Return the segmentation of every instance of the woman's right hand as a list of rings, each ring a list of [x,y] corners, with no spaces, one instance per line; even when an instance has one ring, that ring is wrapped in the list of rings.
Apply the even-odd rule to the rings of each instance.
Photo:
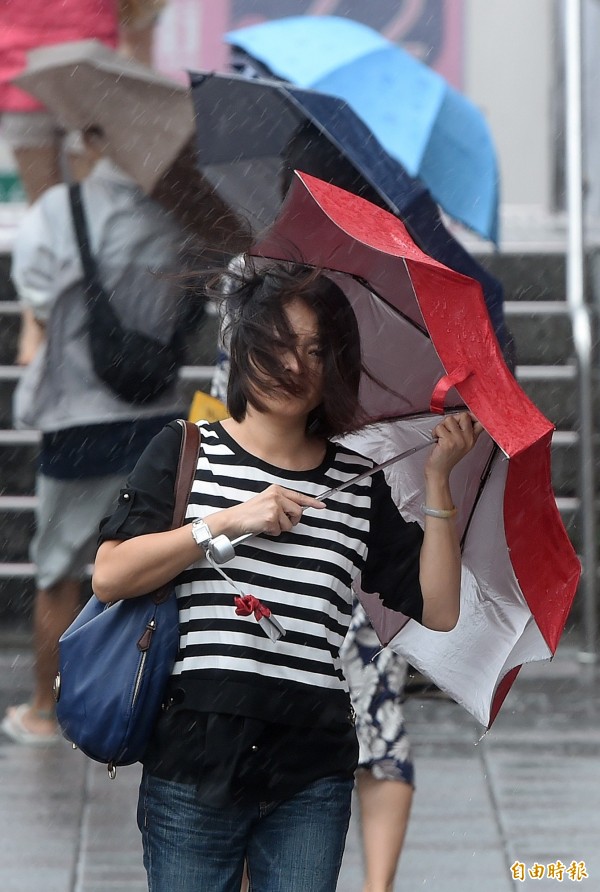
[[[203,555],[192,535],[190,525],[186,524],[174,530],[143,535],[122,541],[106,541],[100,547],[96,556],[93,583],[95,593],[100,600],[106,603],[124,598],[135,597],[153,591],[173,579]],[[246,534],[266,533],[275,536],[291,529],[301,519],[304,508],[325,508],[324,503],[311,497],[273,484],[262,492],[243,503],[204,517],[214,538],[223,534],[233,539]]]
[[[300,521],[304,508],[322,509],[326,506],[322,501],[301,493],[276,485],[271,485],[261,493],[240,504],[216,513],[205,518],[214,536],[224,534],[233,539],[243,535],[264,533],[273,536],[277,536],[292,529]]]

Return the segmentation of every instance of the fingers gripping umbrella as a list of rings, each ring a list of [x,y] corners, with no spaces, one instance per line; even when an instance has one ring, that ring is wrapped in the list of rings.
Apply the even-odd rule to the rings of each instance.
[[[233,31],[226,35],[226,40],[260,62],[275,75],[301,86],[344,98],[370,128],[388,153],[400,161],[411,175],[421,177],[445,212],[486,238],[498,242],[498,171],[494,146],[486,120],[478,108],[434,71],[366,25],[342,17],[328,16],[292,16]]]
[[[228,75],[192,73],[191,88],[196,118],[196,162],[203,175],[232,210],[247,217],[256,234],[274,222],[295,168],[360,195],[399,217],[422,250],[446,265],[479,281],[483,288],[485,301],[498,339],[503,346],[505,339],[502,286],[462,246],[445,227],[437,205],[423,182],[408,174],[403,166],[387,153],[370,130],[343,100],[310,90],[304,90],[279,81]]]
[[[255,256],[305,262],[323,268],[343,288],[357,316],[368,375],[362,375],[360,404],[370,424],[348,439],[349,445],[381,462],[429,438],[444,406],[469,408],[486,428],[472,452],[453,470],[451,484],[458,515],[462,552],[461,615],[453,632],[434,632],[383,608],[376,593],[357,591],[382,641],[401,653],[489,728],[522,663],[552,658],[575,594],[581,568],[561,522],[550,483],[550,446],[553,427],[525,395],[505,365],[488,321],[479,284],[441,265],[418,249],[399,220],[360,198],[306,175],[298,175],[275,224],[251,251]],[[406,519],[422,522],[424,450],[386,470],[395,500]]]

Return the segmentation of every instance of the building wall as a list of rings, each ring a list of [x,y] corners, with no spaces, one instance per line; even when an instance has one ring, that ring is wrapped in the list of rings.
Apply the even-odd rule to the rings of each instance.
[[[170,0],[162,17],[157,34],[157,66],[187,83],[186,68],[225,69],[229,52],[220,36],[230,28],[276,16],[307,13],[348,15],[377,28],[438,69],[479,106],[487,117],[497,148],[501,178],[501,201],[504,208],[519,208],[545,214],[553,209],[556,145],[556,50],[553,18],[556,0],[368,0],[236,0]],[[0,170],[11,166],[10,157],[0,141]],[[600,208],[600,187],[589,190],[595,204]],[[599,179],[592,167],[589,180],[592,185]],[[589,57],[595,57],[597,43],[590,45]],[[599,10],[598,0],[585,0],[590,4]]]
[[[554,76],[555,68],[553,22],[554,5],[549,0],[465,0],[464,24],[465,28],[464,91],[483,111],[488,121],[497,147],[501,178],[501,198],[504,208],[519,207],[542,213],[551,211],[555,153]]]
[[[225,30],[274,17],[306,13],[346,15],[378,29],[442,72],[459,89],[475,102],[487,117],[497,148],[501,177],[501,200],[503,207],[538,216],[550,213],[554,206],[556,93],[556,61],[554,39],[554,0],[413,0],[401,4],[396,0],[377,0],[372,5],[350,0],[319,2],[312,0],[220,0],[216,6],[214,0],[172,0],[163,21],[163,34],[158,47],[163,69],[180,68],[190,34],[196,35],[195,59],[184,59],[191,67],[226,68],[228,52],[219,37]]]

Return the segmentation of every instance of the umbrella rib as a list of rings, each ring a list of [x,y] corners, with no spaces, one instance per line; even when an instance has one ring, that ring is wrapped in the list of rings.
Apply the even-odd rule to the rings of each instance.
[[[428,330],[407,315],[397,307],[392,304],[373,287],[367,280],[360,276],[349,273],[354,279],[401,317],[406,323],[418,331],[429,340],[431,340],[431,336]]]
[[[421,412],[402,415],[404,414],[398,414],[391,416],[381,416],[375,419],[371,420],[360,429],[363,430],[368,430],[373,427],[384,424],[392,424],[396,422],[426,418],[437,416],[441,418],[444,417],[435,412]],[[443,415],[454,414],[465,411],[465,404],[459,404],[445,407]]]
[[[363,170],[344,146],[320,121],[294,94],[293,89],[284,87],[282,90],[291,100],[300,113],[305,116],[316,128],[335,148],[340,154],[359,174],[386,204],[394,215],[401,219],[401,209],[377,183],[374,177]],[[340,100],[346,107],[351,108],[344,100]]]
[[[482,495],[486,483],[491,473],[493,463],[499,452],[499,448],[495,442],[493,442],[493,447],[485,467],[481,475],[478,489],[474,499],[460,543],[461,554],[463,552],[468,532],[478,503]]]
[[[432,439],[409,449],[351,478],[343,483],[324,492],[316,496],[320,501],[326,499],[371,476],[377,472],[434,444],[436,441],[433,437]],[[231,541],[231,546],[235,546],[255,536],[255,533],[247,533]]]
[[[329,498],[333,495],[344,490],[350,486],[368,478],[378,471],[386,468],[397,462],[414,454],[434,444],[437,440],[433,437],[432,439],[409,449],[383,462],[378,464],[362,473],[353,477],[339,486],[332,488],[316,497],[322,500]]]

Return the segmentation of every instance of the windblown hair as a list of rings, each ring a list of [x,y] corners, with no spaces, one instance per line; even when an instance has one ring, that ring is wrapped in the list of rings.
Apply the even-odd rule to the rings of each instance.
[[[285,311],[286,305],[293,300],[300,299],[315,313],[318,323],[319,347],[322,352],[323,401],[310,413],[306,429],[312,434],[328,438],[342,435],[358,428],[362,421],[358,395],[362,367],[359,331],[355,315],[342,290],[320,270],[294,263],[257,260],[246,256],[237,268],[231,268],[221,286],[221,300],[226,291],[223,337],[230,355],[230,370],[227,399],[229,412],[235,420],[242,421],[249,403],[260,411],[266,407],[260,396],[284,392],[301,395],[305,380],[312,374],[298,353],[295,335]],[[300,374],[290,372],[282,361],[286,351],[296,352]]]

